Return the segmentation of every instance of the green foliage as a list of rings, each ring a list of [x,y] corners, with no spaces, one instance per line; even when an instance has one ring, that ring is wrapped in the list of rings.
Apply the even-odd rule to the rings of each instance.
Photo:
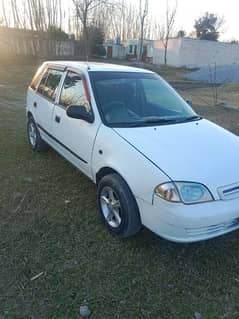
[[[69,38],[67,34],[60,28],[53,25],[51,26],[49,26],[47,31],[49,35],[50,38],[56,40],[67,40]]]
[[[97,45],[95,48],[95,54],[98,56],[102,57],[106,55],[106,50],[104,46],[102,45]]]
[[[90,53],[93,55],[100,56],[104,56],[106,55],[106,51],[103,45],[104,41],[104,33],[102,29],[103,28],[97,27],[92,25],[88,28],[89,42]]]
[[[213,13],[210,13],[206,12],[203,16],[196,20],[194,26],[196,30],[197,36],[198,39],[205,40],[217,41],[220,35],[220,34],[219,30],[224,23],[224,19],[220,17]]]

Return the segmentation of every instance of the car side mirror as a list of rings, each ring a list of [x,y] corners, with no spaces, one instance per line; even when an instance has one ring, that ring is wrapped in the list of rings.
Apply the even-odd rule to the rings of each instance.
[[[190,105],[192,108],[193,104],[193,101],[189,99],[186,99],[186,103]]]
[[[89,123],[93,123],[94,119],[94,117],[92,113],[87,112],[85,107],[82,105],[69,105],[66,110],[67,116],[71,117],[69,118],[79,119],[83,120]]]

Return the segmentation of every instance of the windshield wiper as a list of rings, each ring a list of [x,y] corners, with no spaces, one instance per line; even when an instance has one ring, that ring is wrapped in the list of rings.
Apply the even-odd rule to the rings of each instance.
[[[155,125],[174,124],[179,123],[183,120],[181,119],[163,119],[157,118],[159,119],[147,119],[140,121],[138,121],[130,123],[117,123],[116,126],[119,127],[123,126],[124,127],[138,127],[154,125]]]
[[[163,118],[156,118],[150,117],[143,120],[139,120],[134,122],[130,122],[116,123],[115,122],[114,127],[139,127],[151,125],[171,124],[184,123],[184,122],[200,120],[203,118],[199,116],[190,116],[192,117],[182,118],[169,119]]]
[[[183,120],[185,119],[179,118],[170,118],[172,119],[168,118],[169,119],[163,118],[159,118],[151,119],[153,118],[148,118],[141,122],[141,123],[150,124],[174,124],[179,123]]]
[[[184,122],[191,121],[195,121],[200,120],[203,118],[201,116],[197,115],[189,117],[188,117],[183,120]]]

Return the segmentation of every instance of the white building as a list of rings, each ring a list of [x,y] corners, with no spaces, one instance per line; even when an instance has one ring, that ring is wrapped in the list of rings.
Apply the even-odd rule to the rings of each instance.
[[[126,49],[123,44],[117,43],[116,42],[112,40],[109,40],[105,42],[104,46],[106,50],[106,57],[109,58],[121,59],[125,59],[126,55]]]
[[[173,66],[180,67],[184,66],[190,68],[199,67],[211,64],[217,63],[217,65],[228,65],[237,63],[239,64],[239,44],[233,44],[220,42],[178,37],[180,38],[173,38],[169,39],[168,47],[167,60],[167,64]],[[164,63],[164,49],[163,44],[161,40],[154,42],[153,63],[159,65]]]
[[[222,65],[239,64],[239,44],[234,44],[190,38],[182,37],[175,38],[170,38],[168,43],[167,64],[171,66],[182,67],[195,68],[211,64],[217,63],[217,65]],[[136,39],[137,40],[128,40],[125,46],[112,41],[106,41],[105,46],[108,58],[112,58],[127,59],[132,61],[137,60],[140,53],[140,41]],[[160,40],[152,41],[154,40],[143,40],[143,62],[152,63],[158,65],[164,64],[164,49],[163,42]]]
[[[140,44],[141,46],[140,40],[134,39],[135,40],[131,40],[127,41],[126,46],[126,55],[127,59],[132,60],[136,60],[138,57],[140,53]],[[143,40],[143,46],[142,57],[144,62],[152,63],[153,59],[154,49],[154,41],[152,40]]]

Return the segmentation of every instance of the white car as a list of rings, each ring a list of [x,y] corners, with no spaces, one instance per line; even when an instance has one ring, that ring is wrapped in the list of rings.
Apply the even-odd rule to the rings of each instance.
[[[193,242],[218,236],[239,228],[239,138],[222,128],[197,115],[192,109],[159,75],[147,70],[107,64],[72,62],[45,62],[36,73],[28,90],[27,98],[28,138],[31,148],[35,151],[45,150],[48,146],[52,147],[97,184],[97,198],[99,210],[104,223],[110,232],[120,237],[127,237],[138,232],[143,225],[164,238],[178,242]]]

